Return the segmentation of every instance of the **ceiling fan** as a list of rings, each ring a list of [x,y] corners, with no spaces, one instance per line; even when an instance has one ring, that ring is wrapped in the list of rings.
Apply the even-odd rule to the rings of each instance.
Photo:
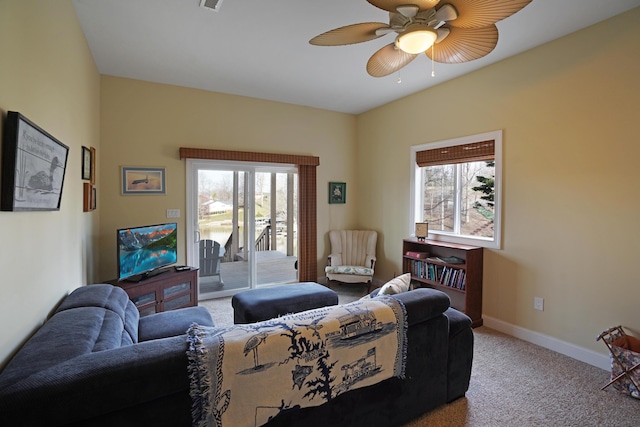
[[[382,77],[398,71],[423,52],[434,61],[442,63],[462,63],[483,57],[494,49],[498,40],[498,30],[495,23],[516,13],[529,4],[532,0],[367,0],[370,4],[389,12],[389,23],[371,22],[350,25],[331,30],[313,38],[308,42],[313,45],[326,46],[341,46],[373,40],[390,33],[397,33],[395,41],[385,46],[373,54],[367,64],[367,72],[374,77]]]

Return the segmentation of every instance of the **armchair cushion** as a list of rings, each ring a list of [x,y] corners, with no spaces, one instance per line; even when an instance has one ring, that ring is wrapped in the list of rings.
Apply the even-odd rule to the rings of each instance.
[[[336,274],[350,274],[372,276],[373,274],[373,269],[365,267],[358,266],[342,265],[336,266],[329,266],[325,267],[325,273]]]

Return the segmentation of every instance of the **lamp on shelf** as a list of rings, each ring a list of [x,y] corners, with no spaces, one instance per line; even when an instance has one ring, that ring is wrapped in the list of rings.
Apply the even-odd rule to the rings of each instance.
[[[419,240],[424,241],[428,236],[428,223],[425,222],[415,223],[415,237]]]

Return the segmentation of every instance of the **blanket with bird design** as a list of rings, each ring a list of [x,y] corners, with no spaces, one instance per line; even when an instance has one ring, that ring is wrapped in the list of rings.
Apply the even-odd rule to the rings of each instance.
[[[350,390],[374,384],[390,377],[404,377],[407,340],[406,308],[396,299],[385,296],[341,305],[326,307],[289,315],[257,323],[218,328],[193,324],[188,331],[188,356],[193,425],[213,427],[257,427],[266,423],[281,412],[298,408],[321,405]]]

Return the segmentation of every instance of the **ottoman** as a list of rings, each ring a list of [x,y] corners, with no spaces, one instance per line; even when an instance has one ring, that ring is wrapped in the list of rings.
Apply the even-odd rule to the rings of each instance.
[[[303,282],[292,284],[275,286],[259,289],[254,289],[237,293],[232,298],[232,306],[234,310],[234,324],[240,324],[252,323],[272,319],[287,314],[338,304],[338,295],[329,288],[314,282]]]

